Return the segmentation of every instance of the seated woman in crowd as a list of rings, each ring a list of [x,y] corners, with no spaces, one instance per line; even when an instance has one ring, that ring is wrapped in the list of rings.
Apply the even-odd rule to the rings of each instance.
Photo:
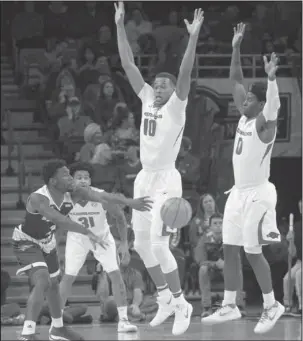
[[[97,146],[103,142],[103,137],[101,128],[98,124],[94,123],[91,123],[85,128],[84,133],[84,139],[85,143],[81,148],[79,154],[79,160],[83,162],[91,162],[95,154],[96,148]]]

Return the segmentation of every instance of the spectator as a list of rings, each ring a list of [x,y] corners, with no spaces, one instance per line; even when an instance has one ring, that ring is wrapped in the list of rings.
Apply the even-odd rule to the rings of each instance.
[[[208,316],[212,313],[211,290],[211,280],[218,279],[223,280],[224,256],[223,257],[222,225],[223,217],[219,214],[213,214],[210,219],[210,227],[209,231],[201,237],[197,246],[195,249],[195,260],[199,266],[199,282],[201,294],[202,313],[202,317]],[[244,305],[242,292],[243,288],[243,277],[241,277],[242,283],[240,284],[241,290],[238,294],[238,300],[237,305],[243,309]]]
[[[81,72],[87,69],[89,70],[93,70],[94,69],[94,65],[97,59],[96,53],[95,52],[93,48],[87,45],[84,45],[81,51],[80,56],[80,62],[82,65],[79,70],[79,72]]]
[[[291,240],[294,244],[294,248],[292,256],[295,258],[295,263],[290,271],[290,283],[287,271],[283,280],[284,302],[286,309],[285,313],[288,314],[292,313],[291,308],[293,305],[292,301],[294,289],[296,289],[296,292],[298,299],[299,306],[297,310],[300,315],[302,312],[302,282],[301,278],[302,274],[302,198],[298,205],[301,219],[297,221],[294,225],[294,232],[289,231],[287,235],[287,239],[290,243]],[[289,297],[290,293],[292,295]]]
[[[198,205],[196,214],[194,218],[190,224],[189,235],[190,243],[193,250],[196,246],[201,236],[202,236],[207,232],[209,228],[210,218],[213,214],[218,213],[218,209],[214,197],[210,193],[206,193],[201,196]]]
[[[200,176],[200,160],[195,156],[191,153],[192,143],[188,137],[184,136],[182,140],[181,146],[177,161],[177,168],[182,176],[182,180],[183,188],[195,189]]]
[[[133,197],[134,180],[139,172],[142,168],[142,166],[139,157],[139,148],[136,142],[132,140],[128,140],[126,143],[125,162],[120,166],[119,171],[120,175],[121,189],[123,194],[128,197]]]
[[[126,140],[132,140],[135,142],[139,142],[139,134],[135,126],[134,114],[129,111],[129,109],[125,106],[120,105],[115,107],[115,113],[112,122],[111,127],[112,131],[111,142],[111,146],[116,150],[123,150]]]
[[[85,128],[84,133],[84,139],[85,143],[81,148],[79,157],[81,162],[91,162],[92,159],[95,154],[95,150],[98,145],[103,142],[102,133],[101,127],[95,123],[91,123]]]
[[[7,290],[10,284],[11,280],[10,276],[8,272],[1,268],[1,325],[22,325],[24,321],[25,317],[22,313],[21,315],[21,310],[18,304],[16,303],[8,303],[7,300]]]
[[[26,48],[41,48],[45,47],[45,41],[43,35],[44,26],[43,17],[39,13],[35,12],[35,5],[34,1],[23,1],[24,7],[24,11],[16,15],[12,23],[12,37],[16,42],[16,44],[19,49]]]
[[[61,142],[63,149],[63,153],[69,160],[74,161],[75,154],[79,151],[79,142],[83,141],[83,137],[85,128],[91,121],[89,117],[84,115],[81,107],[81,103],[78,98],[74,98],[66,103],[66,115],[60,118],[58,122],[59,134],[59,141]]]
[[[62,1],[50,1],[47,12],[45,16],[45,25],[44,38],[55,38],[61,40],[65,39],[68,35],[68,29],[70,24],[72,24],[70,21],[70,14],[68,10],[68,6]]]
[[[135,55],[139,53],[140,53],[140,47],[138,43],[138,40],[141,35],[151,33],[152,31],[152,25],[149,21],[145,20],[144,19],[141,10],[137,8],[132,11],[130,20],[126,23],[125,28],[127,34],[128,40],[132,50]]]
[[[118,169],[117,165],[113,157],[113,153],[109,145],[103,143],[98,145],[95,149],[95,153],[91,161],[93,165],[94,170],[94,174],[92,180],[92,185],[98,188],[103,189],[108,192],[120,191],[120,185]]]

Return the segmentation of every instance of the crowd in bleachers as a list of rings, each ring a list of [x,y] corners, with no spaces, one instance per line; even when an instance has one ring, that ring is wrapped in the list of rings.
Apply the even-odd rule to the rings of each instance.
[[[93,185],[109,191],[120,192],[132,197],[134,178],[141,168],[139,157],[139,128],[141,104],[129,84],[120,64],[114,27],[112,2],[72,2],[52,1],[48,3],[25,1],[9,6],[19,6],[19,12],[10,22],[16,69],[19,82],[24,86],[27,96],[37,101],[35,120],[46,123],[51,137],[57,146],[56,153],[70,163],[79,160],[92,163],[95,170]],[[212,261],[219,263],[214,267],[222,275],[222,265],[217,251],[223,244],[218,230],[224,208],[224,196],[220,195],[220,185],[211,188],[215,196],[204,192],[209,188],[210,174],[209,148],[217,137],[215,133],[217,126],[215,119],[205,114],[205,128],[204,149],[197,154],[192,148],[193,137],[187,127],[177,162],[177,166],[182,176],[185,197],[190,201],[194,209],[194,216],[188,228],[172,236],[172,248],[177,248],[186,259],[183,268],[183,286],[189,294],[195,295],[203,288],[209,288],[209,253]],[[293,53],[301,53],[302,34],[300,25],[301,11],[296,2],[280,2],[251,3],[227,5],[211,2],[205,3],[205,22],[202,27],[197,53],[204,54],[231,54],[232,27],[240,20],[248,22],[242,49],[242,54],[268,54],[273,51],[286,54],[285,63],[293,65]],[[190,19],[192,7],[196,4],[191,2],[170,3],[160,2],[164,9],[156,12],[153,2],[131,2],[127,4],[126,31],[134,56],[151,55],[140,61],[145,79],[150,82],[156,73],[163,71],[177,74],[181,59],[187,43],[187,35],[183,23],[184,18]],[[274,263],[285,264],[287,256],[287,241],[283,245],[267,247],[267,257]],[[189,102],[187,111],[194,111],[198,103],[193,84]],[[205,309],[211,306],[210,293],[204,290],[201,301]],[[204,61],[205,65],[213,65],[214,60],[206,57]],[[213,77],[220,76],[220,69],[210,71]],[[243,58],[243,65],[250,65],[251,58]],[[208,243],[219,244],[210,251],[207,247]],[[291,76],[293,71],[285,70],[284,75]],[[35,61],[35,67],[31,68],[30,58]],[[283,276],[279,273],[279,282],[281,286]],[[35,82],[30,84],[29,77],[35,78]],[[243,258],[245,270],[248,265]],[[35,52],[31,56],[28,49]],[[218,238],[212,239],[217,232]]]

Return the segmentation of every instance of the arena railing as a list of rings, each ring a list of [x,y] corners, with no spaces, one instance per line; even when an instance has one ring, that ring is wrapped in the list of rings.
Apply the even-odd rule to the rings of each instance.
[[[15,175],[15,171],[12,165],[12,155],[14,148],[14,129],[13,125],[11,112],[7,110],[5,113],[5,118],[7,125],[7,133],[8,131],[7,138],[7,142],[6,140],[8,151],[8,166],[6,170],[6,175],[9,176],[13,176]]]

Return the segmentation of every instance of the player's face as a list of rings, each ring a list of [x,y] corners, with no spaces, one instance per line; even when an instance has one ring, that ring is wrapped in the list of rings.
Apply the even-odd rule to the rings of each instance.
[[[246,116],[248,118],[252,118],[257,116],[261,111],[263,106],[263,102],[260,102],[254,94],[250,92],[248,92],[246,98],[246,99],[243,105],[243,110],[244,108],[243,115]]]
[[[209,212],[215,212],[215,203],[213,198],[209,195],[208,195],[204,197],[203,201],[202,205],[203,204],[204,211]]]
[[[156,78],[153,86],[154,92],[154,96],[155,104],[158,106],[164,105],[169,99],[173,93],[175,89],[170,79],[166,78]]]
[[[79,170],[74,173],[74,179],[75,185],[86,188],[90,186],[91,184],[91,180],[89,172],[85,170]]]
[[[54,184],[56,188],[64,193],[72,190],[74,186],[74,183],[73,178],[70,174],[69,169],[66,167],[62,167],[57,170],[56,174],[53,179],[54,179]]]

